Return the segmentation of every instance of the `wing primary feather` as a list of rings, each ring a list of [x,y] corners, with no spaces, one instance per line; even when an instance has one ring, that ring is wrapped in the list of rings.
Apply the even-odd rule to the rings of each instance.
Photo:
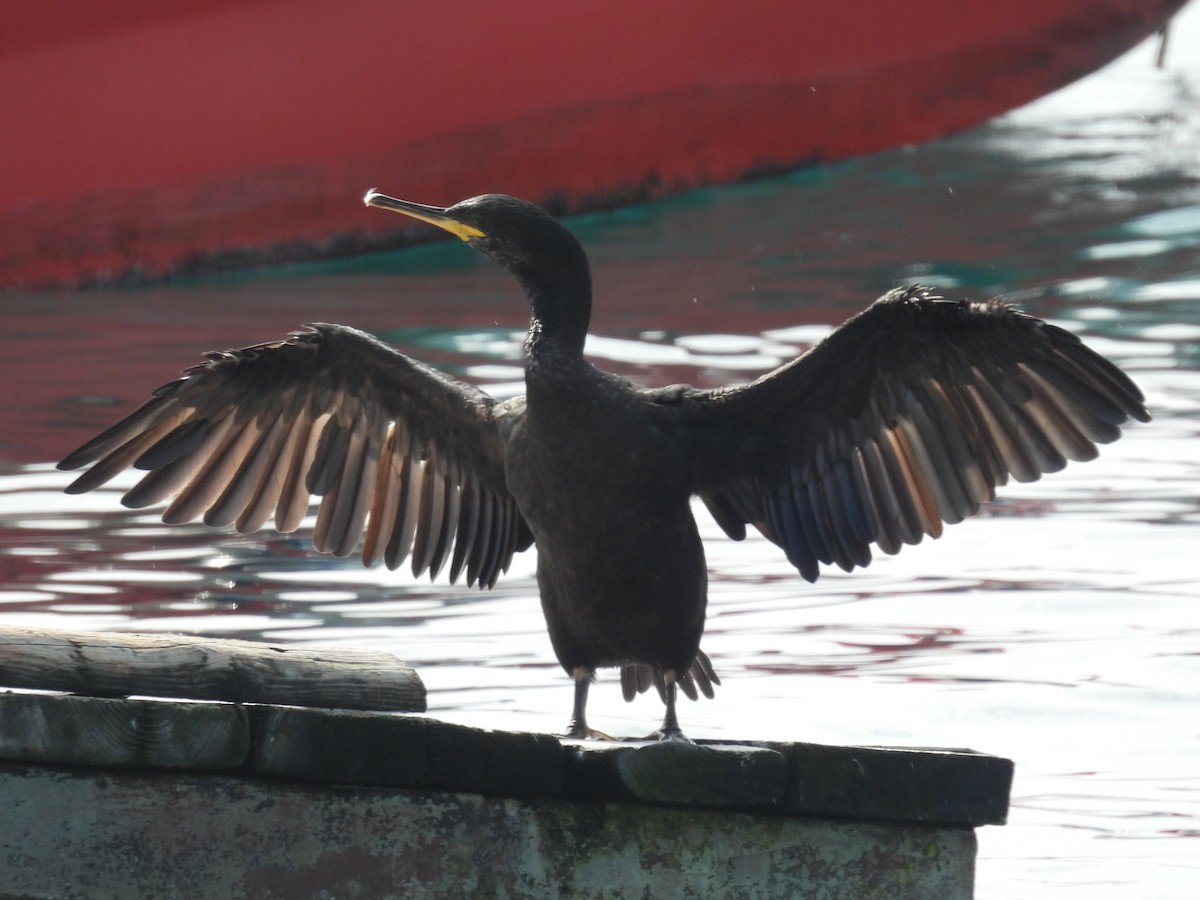
[[[794,490],[789,490],[783,494],[771,494],[767,499],[770,505],[768,512],[781,539],[787,558],[806,581],[813,582],[820,576],[817,561],[809,548],[809,542],[804,533],[796,503]]]
[[[972,447],[976,459],[980,461],[980,472],[985,479],[988,491],[985,499],[994,499],[996,488],[1007,484],[1011,472],[1001,444],[1008,439],[1003,426],[991,412],[979,389],[971,382],[965,382],[955,390],[945,395],[965,419],[971,423]],[[1001,429],[1002,433],[997,436],[996,429]]]
[[[166,434],[193,415],[194,411],[190,408],[181,406],[167,398],[153,397],[122,419],[66,456],[57,466],[61,470],[67,471],[76,469],[94,462],[129,444],[163,421],[172,421],[172,426],[160,433]],[[73,492],[80,493],[91,488]]]
[[[315,455],[318,442],[329,414],[324,412],[314,418],[307,408],[301,412],[296,425],[296,436],[287,470],[276,507],[275,526],[280,533],[288,534],[297,530],[309,509],[311,496],[306,487],[308,471]]]
[[[424,462],[424,471],[420,503],[417,520],[418,526],[412,556],[412,572],[415,577],[429,569],[435,551],[445,509],[445,480],[441,471],[440,454],[435,454],[435,449],[431,444],[428,449],[428,457]]]
[[[806,485],[806,492],[809,506],[828,557],[825,564],[834,564],[848,572],[849,556],[840,538],[827,501],[824,482],[825,477],[811,479]]]
[[[497,580],[500,569],[499,561],[508,539],[508,523],[503,499],[494,495],[491,498],[492,513],[491,522],[491,536],[486,548],[487,552],[480,578],[481,585],[491,589]]]
[[[849,560],[846,550],[842,543],[824,488],[824,483],[830,472],[829,454],[826,440],[817,445],[812,470],[805,479],[809,504],[815,522],[828,556],[826,563],[834,563],[845,571]]]
[[[349,430],[339,420],[339,416],[335,414],[327,419],[321,432],[316,451],[306,475],[306,488],[311,495],[322,496],[330,489],[340,476],[348,450]]]
[[[336,542],[331,536],[334,525],[334,517],[338,496],[344,486],[340,480],[335,479],[330,484],[326,485],[320,499],[312,535],[313,546],[316,551],[322,553],[332,553]]]
[[[411,435],[411,441],[404,455],[400,477],[401,489],[397,503],[396,520],[385,553],[385,562],[389,569],[396,570],[407,557],[410,551],[417,526],[417,519],[425,472],[421,459],[424,454],[424,443],[417,435]]]
[[[489,550],[487,565],[489,576],[486,583],[489,589],[494,586],[502,570],[505,561],[505,551],[513,540],[511,510],[509,503],[503,497],[498,496],[494,497],[495,512],[494,522],[496,526],[493,543]]]
[[[766,537],[781,546],[785,546],[786,536],[779,514],[776,495],[773,490],[760,486],[762,493],[759,500],[759,510],[767,531]]]
[[[958,467],[949,454],[939,431],[925,411],[918,397],[910,391],[905,398],[909,413],[903,421],[907,436],[922,470],[942,520],[949,524],[957,524],[967,515],[968,506],[958,472]]]
[[[178,459],[148,473],[131,489],[122,498],[121,503],[128,508],[140,509],[160,503],[172,496],[191,480],[195,472],[204,461],[198,454]]]
[[[956,464],[971,515],[978,511],[980,502],[994,498],[995,472],[999,466],[992,446],[972,412],[964,406],[957,396],[952,399],[942,384],[934,380],[925,382],[925,396],[929,399],[931,419],[936,423]]]
[[[259,435],[259,428],[252,418],[244,421],[236,421],[237,417],[235,413],[227,417],[230,427],[223,431],[221,439],[206,456],[205,463],[189,484],[183,488],[163,513],[162,520],[168,524],[179,524],[192,521],[207,512],[224,491],[237,469],[243,461],[245,453]]]
[[[354,503],[349,512],[349,521],[336,555],[344,557],[353,554],[360,538],[364,532],[370,507],[370,503],[379,463],[378,446],[376,440],[369,434],[365,437],[366,445],[362,455],[361,471],[355,483],[357,488]]]
[[[786,529],[780,514],[780,500],[773,490],[767,488],[761,496],[759,505],[762,518],[767,530],[765,536],[784,549],[790,560],[795,564],[791,557],[793,551],[789,548]]]
[[[1028,365],[1069,400],[1070,406],[1109,426],[1100,433],[1120,435],[1119,427],[1127,422],[1130,416],[1141,419],[1136,413],[1145,413],[1144,408],[1139,405],[1131,407],[1128,402],[1129,398],[1123,395],[1114,396],[1111,390],[1106,391],[1104,382],[1097,383],[1088,370],[1076,363],[1073,359],[1055,356],[1048,359],[1035,361]]]
[[[122,503],[132,508],[140,508],[159,502],[175,495],[189,484],[209,461],[212,453],[224,440],[234,422],[230,415],[212,425],[206,435],[205,439],[193,453],[149,474],[122,499]]]
[[[1025,413],[1058,454],[1068,460],[1088,461],[1098,456],[1098,449],[1075,425],[1071,418],[1064,414],[1056,402],[1053,394],[1035,392],[1032,400],[1023,407]],[[1036,388],[1040,386],[1035,378],[1029,378]]]
[[[389,501],[389,491],[395,483],[394,471],[392,463],[395,446],[397,422],[389,422],[379,449],[379,456],[369,510],[361,557],[364,565],[373,566],[382,555],[394,517],[387,515],[385,511],[391,508]]]
[[[1070,363],[1080,380],[1109,397],[1119,405],[1127,416],[1146,423],[1151,418],[1145,408],[1143,394],[1126,373],[1076,340],[1055,343],[1055,363]],[[1123,418],[1110,423],[1118,425],[1124,422]]]
[[[459,491],[457,483],[457,466],[452,458],[446,458],[446,472],[440,476],[443,483],[442,495],[444,504],[435,547],[430,562],[430,578],[435,578],[445,562],[456,531],[459,512]]]
[[[346,557],[353,553],[364,526],[368,494],[373,481],[377,455],[368,435],[365,418],[360,414],[346,432],[346,449],[342,466],[322,503],[318,515],[317,529],[314,533],[314,545],[319,533],[324,546],[317,548],[340,557]],[[327,507],[330,513],[322,531],[322,525]]]
[[[1012,474],[1019,481],[1035,481],[1044,473],[1060,471],[1067,461],[1047,440],[1021,407],[1009,404],[1000,394],[992,383],[982,378],[975,383],[992,408],[1005,418],[1010,438],[1019,449],[1023,464],[1019,470],[1013,469]]]
[[[729,499],[722,493],[711,494],[702,492],[701,499],[709,513],[730,539],[737,541],[744,540],[746,534],[744,521],[733,507]]]
[[[450,571],[450,584],[456,583],[462,572],[466,561],[470,557],[479,520],[479,491],[475,478],[469,477],[464,479],[460,503],[461,508]]]
[[[987,500],[994,498],[995,488],[1007,483],[1010,471],[993,437],[993,431],[998,423],[982,401],[975,381],[983,376],[969,360],[956,355],[949,357],[950,371],[944,381],[927,381],[927,387],[931,393],[936,386],[938,393],[950,407],[955,417],[962,423],[970,454],[979,463],[980,471],[988,486]]]
[[[907,477],[918,499],[918,507],[921,511],[923,530],[935,537],[940,535],[942,521],[956,518],[949,499],[942,483],[942,473],[932,456],[911,411],[907,410],[897,421],[897,435],[903,454]]]
[[[1012,411],[981,375],[969,386],[968,391],[985,424],[986,431],[1002,462],[1003,471],[1021,482],[1033,481],[1039,476],[1036,468],[1017,436],[1017,425]]]
[[[767,505],[767,498],[774,494],[774,486],[767,483],[763,477],[757,475],[754,480],[756,495],[754,499],[752,520],[767,539],[782,547],[783,538],[780,525],[775,514]]]
[[[500,562],[501,572],[507,572],[511,564],[512,559],[515,554],[519,536],[519,525],[520,515],[514,500],[507,497],[504,501],[506,513],[507,527],[507,537]]]
[[[133,463],[133,467],[142,470],[154,470],[170,464],[191,453],[202,443],[211,423],[211,419],[194,416],[174,429],[140,455]]]
[[[748,521],[752,521],[755,517],[753,512],[757,509],[755,488],[752,479],[743,477],[736,477],[725,486],[730,501],[734,509]]]
[[[864,567],[870,563],[871,555],[867,541],[860,536],[864,528],[861,512],[851,485],[846,460],[839,460],[823,481],[824,493],[843,547],[851,564]]]
[[[258,416],[252,416],[242,426],[241,433],[221,451],[219,459],[214,457],[188,490],[196,490],[202,486],[210,499],[204,509],[203,520],[206,525],[220,527],[230,525],[250,498],[254,485],[249,483],[243,492],[238,486],[253,457],[255,450],[262,442],[265,432],[263,423]]]
[[[221,495],[205,514],[205,524],[224,526],[231,524],[239,517],[260,489],[269,464],[272,460],[287,426],[283,418],[278,415],[271,415],[265,433],[260,433],[257,439],[247,452]],[[257,422],[255,427],[262,428]]]
[[[1072,423],[1073,427],[1088,440],[1096,444],[1110,443],[1121,435],[1120,425],[1127,421],[1127,417],[1122,409],[1108,397],[1098,394],[1088,385],[1080,383],[1074,378],[1051,366],[1022,363],[1020,368],[1023,374],[1035,383],[1039,392],[1051,400],[1061,415]]]
[[[403,528],[403,519],[407,505],[408,471],[413,436],[408,427],[400,422],[395,422],[392,431],[393,445],[390,457],[387,492],[379,509],[380,523],[380,533],[371,556],[377,560],[382,558],[389,569],[396,569],[400,562],[393,565],[389,558],[389,553],[396,553],[399,539],[397,531]]]
[[[192,411],[180,409],[157,420],[147,419],[144,424],[146,430],[135,434],[124,443],[118,445],[97,461],[64,490],[69,494],[80,494],[94,489],[106,483],[116,475],[130,466],[147,449],[189,417]],[[75,453],[59,465],[63,468],[76,468],[87,463],[77,461]],[[87,460],[91,454],[90,450],[88,454],[80,455],[79,459]]]
[[[930,471],[931,465],[913,425],[907,417],[899,419],[899,427],[893,432],[898,450],[898,457],[904,467],[906,482],[912,492],[921,530],[936,539],[942,535],[942,521],[937,500],[932,489],[936,479],[925,478],[925,471]]]
[[[809,497],[807,480],[803,471],[793,465],[792,469],[790,501],[795,509],[800,529],[803,535],[804,553],[803,561],[807,564],[809,574],[805,574],[805,580],[816,581],[817,561],[827,564],[832,564],[833,555],[824,542]]]
[[[853,537],[850,524],[846,515],[844,503],[839,493],[835,474],[832,469],[813,486],[819,489],[828,526],[836,546],[835,560],[839,567],[848,572],[853,569],[859,554],[857,548],[852,547]]]
[[[855,540],[866,545],[874,542],[879,529],[878,516],[867,483],[861,446],[854,446],[837,470],[839,488],[847,508],[847,514],[851,523]]]
[[[897,495],[887,470],[887,465],[883,458],[878,441],[873,437],[867,437],[860,446],[863,463],[863,470],[868,486],[868,495],[872,500],[877,518],[875,542],[886,554],[893,555],[898,552],[903,543],[901,535],[903,515]]]
[[[1046,473],[1054,473],[1066,467],[1067,459],[1050,438],[1039,426],[1032,416],[1027,406],[1016,407],[1014,412],[1019,425],[1019,433],[1037,469],[1035,479]]]
[[[994,386],[1005,400],[1013,407],[1021,407],[1030,401],[1033,395],[1030,387],[1015,377],[1015,367],[1006,364],[1001,367],[1003,375],[992,382]]]
[[[827,536],[826,540],[837,564],[845,571],[849,571],[856,565],[866,565],[859,562],[865,550],[868,562],[871,555],[865,546],[857,542],[847,503],[850,498],[843,495],[839,471],[844,475],[845,456],[849,450],[849,443],[843,432],[838,431],[832,433],[828,439],[818,446],[815,469],[819,475],[810,483],[816,494],[814,508],[820,516]]]
[[[892,487],[898,513],[897,522],[897,535],[902,543],[914,545],[922,540],[924,533],[921,511],[918,509],[919,499],[915,494],[899,444],[898,427],[894,428],[887,427],[878,437],[877,446],[889,481]]]
[[[307,423],[307,417],[300,412],[302,397],[297,395],[281,418],[283,433],[276,438],[265,464],[265,473],[259,480],[259,487],[234,523],[237,531],[241,533],[256,532],[265,525],[277,507],[294,453],[296,444]]]
[[[362,554],[364,565],[372,566],[383,556],[395,522],[395,512],[399,489],[397,443],[402,426],[393,420],[388,426],[379,450],[379,455]]]
[[[489,492],[487,499],[488,516],[487,520],[488,526],[487,541],[479,547],[480,553],[478,584],[481,589],[492,587],[496,576],[495,569],[495,561],[503,540],[503,511],[500,500]]]
[[[476,531],[470,556],[468,557],[467,570],[468,575],[467,580],[467,585],[477,585],[481,588],[485,587],[481,580],[481,574],[487,555],[488,547],[492,539],[492,499],[489,491],[482,488],[479,499],[479,506],[478,527]]]

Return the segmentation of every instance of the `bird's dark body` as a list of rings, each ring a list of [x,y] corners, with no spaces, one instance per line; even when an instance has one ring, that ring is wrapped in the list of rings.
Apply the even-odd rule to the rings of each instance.
[[[694,483],[695,452],[674,408],[655,402],[653,394],[601,373],[582,360],[540,361],[530,380],[523,410],[505,430],[507,483],[538,545],[537,575],[542,604],[556,656],[568,672],[637,663],[668,671],[686,672],[697,653],[705,615],[707,576],[703,549],[689,505]]]
[[[1002,301],[949,301],[917,285],[891,290],[808,352],[749,384],[703,391],[681,386],[645,390],[594,368],[583,355],[591,309],[591,280],[586,254],[570,232],[533,204],[496,194],[473,198],[444,210],[370,193],[366,202],[430,222],[462,238],[510,271],[525,289],[532,315],[524,349],[526,396],[502,403],[347,326],[316,325],[285,340],[210,355],[133,413],[62,460],[60,468],[90,467],[67,490],[90,491],[129,466],[149,471],[122,501],[136,508],[171,499],[164,522],[203,521],[254,532],[272,518],[282,532],[298,528],[314,495],[322,498],[312,539],[317,550],[349,556],[361,543],[364,563],[396,567],[411,556],[414,575],[449,568],[451,579],[490,588],[515,553],[537,544],[541,600],[555,654],[577,685],[569,735],[593,736],[584,718],[588,687],[597,668],[617,666],[627,699],[655,683],[667,704],[662,736],[681,736],[675,711],[676,688],[711,696],[716,676],[700,646],[707,600],[706,560],[689,504],[698,496],[730,539],[742,540],[751,526],[780,547],[806,581],[833,563],[847,571],[870,563],[875,548],[891,554],[977,512],[1010,477],[1026,482],[1096,454],[1129,419],[1148,420],[1141,393],[1127,376],[1068,332],[1019,312]]]

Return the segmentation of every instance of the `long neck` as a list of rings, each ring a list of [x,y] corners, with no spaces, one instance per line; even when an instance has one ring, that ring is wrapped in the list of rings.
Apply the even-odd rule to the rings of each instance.
[[[515,273],[526,290],[531,309],[530,326],[524,349],[528,369],[536,369],[540,364],[556,360],[581,359],[590,319],[591,305],[591,278],[586,256],[576,245],[577,253],[571,257],[559,257],[555,267],[534,272],[521,270]]]

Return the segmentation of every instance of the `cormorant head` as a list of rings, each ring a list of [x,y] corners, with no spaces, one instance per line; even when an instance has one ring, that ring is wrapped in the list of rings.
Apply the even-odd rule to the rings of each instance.
[[[591,301],[591,280],[587,256],[573,234],[536,204],[499,194],[480,195],[445,208],[413,203],[370,191],[363,200],[367,205],[389,209],[437,226],[464,240],[512,273],[524,287],[531,309],[530,330],[525,353],[531,358],[543,352],[582,354],[590,317]]]
[[[464,240],[511,272],[531,291],[547,289],[558,293],[569,286],[578,289],[580,276],[590,284],[586,256],[574,236],[554,218],[533,203],[501,194],[488,194],[464,200],[446,209],[397,199],[371,190],[363,199],[367,205],[395,211],[437,226]]]

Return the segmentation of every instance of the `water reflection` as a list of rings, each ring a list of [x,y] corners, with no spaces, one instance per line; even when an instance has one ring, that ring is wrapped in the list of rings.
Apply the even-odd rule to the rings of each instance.
[[[598,299],[590,352],[602,366],[648,384],[741,382],[801,351],[888,286],[919,278],[957,296],[1000,291],[1070,329],[1133,372],[1155,416],[1089,464],[1075,465],[1037,485],[1012,485],[978,518],[850,576],[836,570],[805,586],[775,548],[759,537],[732,544],[701,513],[712,582],[706,648],[726,678],[716,700],[680,710],[690,734],[974,747],[1018,760],[1012,826],[984,831],[979,897],[1187,897],[1200,873],[1190,837],[1200,833],[1195,684],[1200,680],[1200,592],[1194,559],[1200,537],[1200,171],[1200,45],[1181,26],[1171,45],[1178,67],[1161,73],[1136,60],[988,127],[940,144],[576,221],[593,257]],[[117,499],[132,479],[90,495],[64,496],[67,478],[48,465],[207,349],[277,337],[305,321],[339,320],[375,331],[407,351],[505,395],[520,391],[519,342],[526,314],[507,278],[453,244],[343,264],[123,292],[7,295],[0,352],[6,388],[0,409],[0,621],[9,625],[170,631],[386,648],[418,665],[437,715],[478,725],[555,730],[563,726],[570,693],[544,632],[528,553],[488,594],[307,553],[307,534],[238,536],[198,527],[165,528],[153,513],[122,510]],[[654,700],[621,703],[610,674],[592,696],[594,721],[617,732],[642,733],[658,721]]]

